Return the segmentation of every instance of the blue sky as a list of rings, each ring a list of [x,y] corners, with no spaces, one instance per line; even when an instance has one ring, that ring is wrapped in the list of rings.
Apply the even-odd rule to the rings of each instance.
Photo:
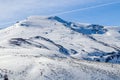
[[[120,21],[119,23],[120,17],[120,0],[11,0],[13,1],[7,0],[0,0],[0,28],[5,27],[7,27],[13,24],[17,21],[22,20],[28,17],[28,16],[35,15],[40,15],[40,16],[44,15],[48,16],[49,15],[55,15],[60,17],[66,20],[70,21],[74,21],[84,23],[91,23],[105,25],[116,26],[120,26]]]

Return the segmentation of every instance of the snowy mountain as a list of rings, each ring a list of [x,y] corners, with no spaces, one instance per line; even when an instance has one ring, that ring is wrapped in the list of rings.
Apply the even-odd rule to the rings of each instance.
[[[0,80],[2,80],[5,74],[7,74],[9,78],[9,79],[14,80],[119,80],[120,78],[120,64],[119,66],[120,60],[120,28],[118,27],[106,27],[101,25],[93,24],[84,24],[66,21],[56,16],[49,17],[43,16],[31,16],[24,20],[17,23],[10,27],[0,30],[0,63]],[[119,63],[117,64],[112,64],[114,63]],[[106,62],[107,63],[102,63],[102,62]]]

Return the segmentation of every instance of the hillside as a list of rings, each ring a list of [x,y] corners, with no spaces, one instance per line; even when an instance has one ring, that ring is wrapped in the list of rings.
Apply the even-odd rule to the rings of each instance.
[[[119,80],[120,78],[120,70],[119,72],[120,66],[119,67],[120,59],[120,28],[118,27],[108,27],[100,25],[94,24],[84,24],[66,21],[56,16],[47,17],[45,16],[31,16],[26,19],[15,24],[7,28],[3,29],[0,30],[0,62],[1,60],[0,67],[0,80],[2,80],[4,75],[7,74],[10,79],[13,80]]]

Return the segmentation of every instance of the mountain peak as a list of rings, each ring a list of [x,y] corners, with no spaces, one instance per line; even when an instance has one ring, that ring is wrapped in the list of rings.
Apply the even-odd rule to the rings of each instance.
[[[61,18],[57,16],[31,16],[26,19],[31,20],[48,20],[57,21],[63,23],[67,23],[67,21],[66,21]]]
[[[60,25],[71,29],[75,31],[76,32],[77,32],[88,35],[95,34],[103,34],[107,32],[108,31],[105,27],[104,29],[104,26],[95,24],[91,24],[87,25],[89,24],[85,25],[87,24],[82,24],[71,22],[66,21],[57,16],[31,16],[29,17],[25,20],[20,22],[19,24],[20,26],[29,27],[43,27],[41,28],[45,27],[43,28],[48,27],[52,27],[50,26],[54,27],[53,26],[55,27],[60,26]]]
[[[47,19],[49,17],[47,16],[30,16],[26,19],[30,20],[33,19]]]
[[[60,17],[56,16],[30,16],[26,19],[30,20],[33,19],[31,20],[36,19],[44,19],[53,20],[57,20],[62,19]]]
[[[18,22],[19,27],[20,26],[28,27],[32,26],[30,27],[47,27],[56,26],[56,24],[59,25],[64,26],[68,26],[69,22],[66,21],[56,16],[49,16],[51,17],[47,16],[31,16],[29,17],[25,20]]]

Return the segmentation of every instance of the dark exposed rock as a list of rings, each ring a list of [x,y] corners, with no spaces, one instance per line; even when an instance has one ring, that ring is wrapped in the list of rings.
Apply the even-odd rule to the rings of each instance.
[[[66,55],[70,55],[69,54],[68,50],[61,45],[57,44],[53,41],[47,38],[45,38],[41,36],[36,36],[33,38],[40,39],[47,41],[51,43],[59,48],[59,52],[60,52]]]

